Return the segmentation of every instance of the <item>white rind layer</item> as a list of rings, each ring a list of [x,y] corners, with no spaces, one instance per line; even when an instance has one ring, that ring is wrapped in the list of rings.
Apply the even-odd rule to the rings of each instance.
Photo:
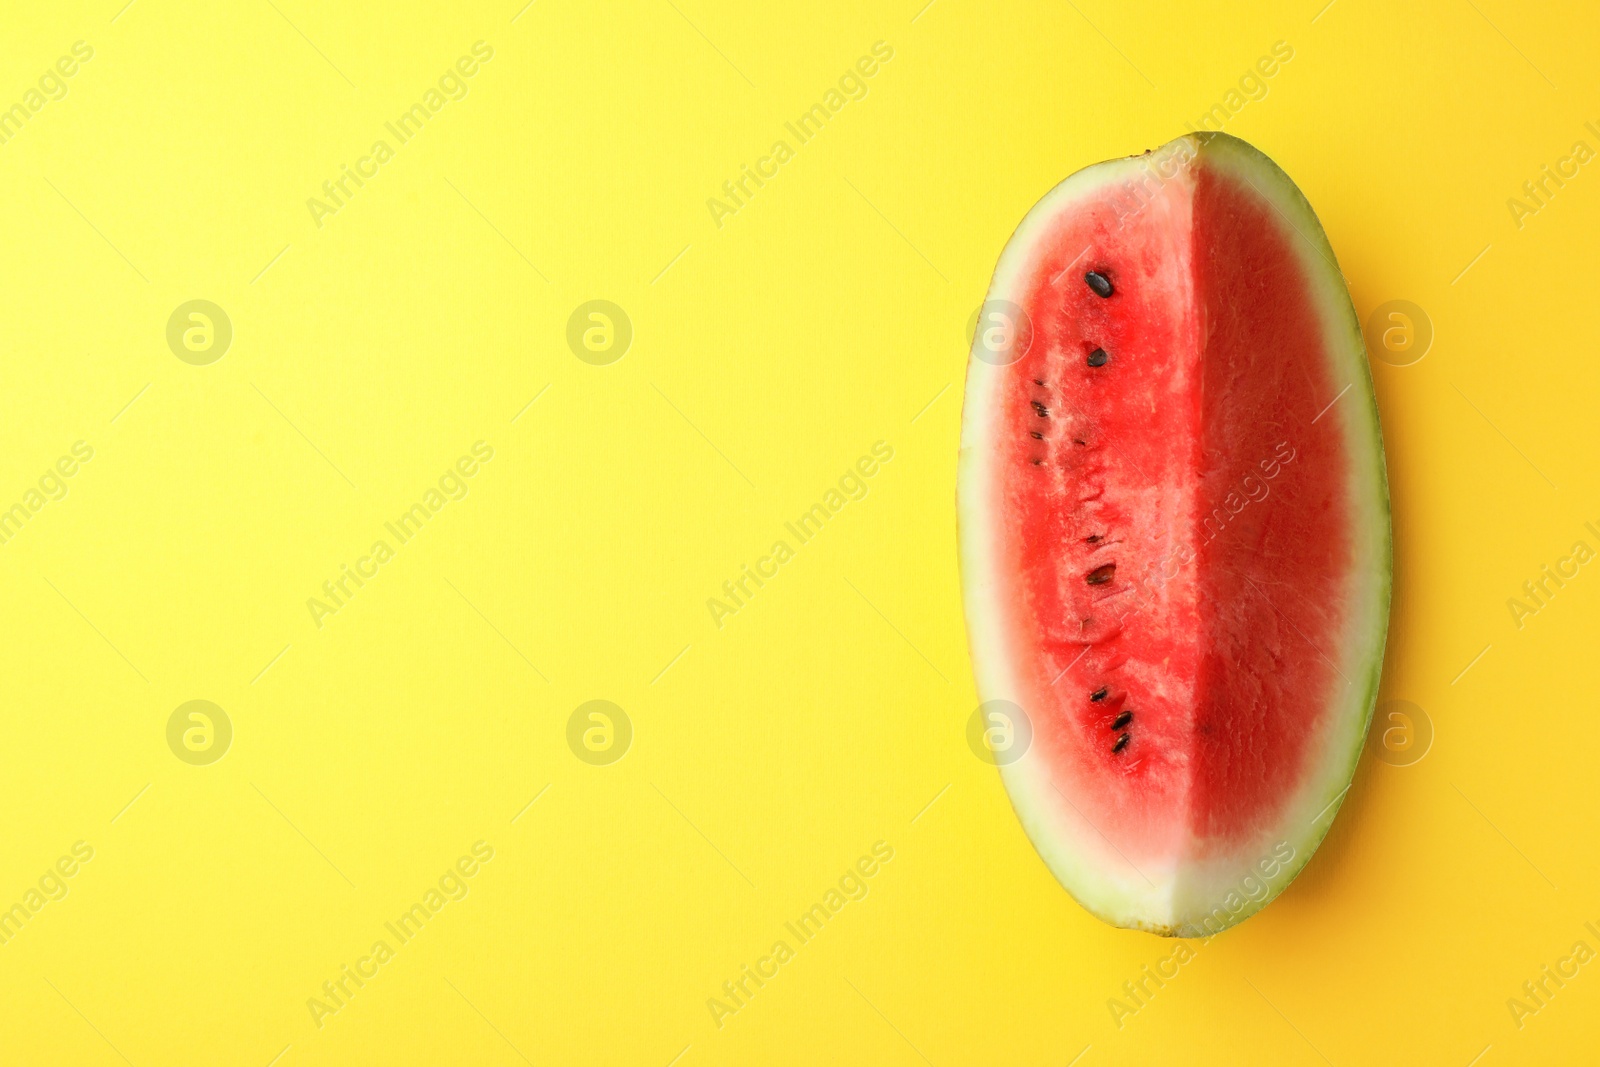
[[[1053,874],[1084,907],[1113,925],[1186,938],[1214,933],[1259,911],[1299,873],[1327,832],[1355,771],[1375,703],[1388,622],[1392,567],[1388,492],[1378,414],[1360,326],[1330,245],[1309,203],[1283,171],[1255,148],[1229,135],[1200,133],[1183,137],[1156,151],[1154,159],[1187,157],[1184,167],[1209,166],[1247,182],[1298,235],[1293,241],[1321,316],[1330,381],[1347,388],[1321,418],[1337,419],[1349,454],[1352,554],[1347,591],[1347,622],[1336,649],[1325,650],[1337,666],[1335,689],[1326,696],[1333,713],[1322,744],[1277,825],[1229,855],[1207,863],[1179,855],[1161,864],[1143,859],[1136,867],[1053,783],[1036,749],[1000,771],[1023,827]],[[1018,652],[1009,646],[1008,622],[1014,610],[998,568],[1004,565],[993,520],[1006,514],[994,468],[1001,406],[999,390],[1007,371],[981,359],[976,338],[966,383],[958,480],[961,565],[970,644],[980,699],[1022,702]],[[1053,221],[1107,188],[1141,176],[1149,154],[1101,163],[1078,172],[1054,187],[1025,217],[1001,255],[988,297],[1023,305]],[[1181,172],[1172,180],[1193,181]]]

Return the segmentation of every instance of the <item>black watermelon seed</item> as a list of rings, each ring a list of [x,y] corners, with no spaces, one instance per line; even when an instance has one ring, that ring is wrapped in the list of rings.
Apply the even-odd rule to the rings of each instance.
[[[1101,534],[1093,534],[1085,538],[1086,542],[1091,543],[1098,543],[1101,539]]]
[[[1090,700],[1096,702],[1103,700],[1108,694],[1108,687],[1103,687],[1090,694]]]
[[[1096,348],[1087,358],[1087,364],[1091,367],[1100,367],[1104,365],[1108,362],[1108,355],[1103,348]]]
[[[1104,274],[1094,271],[1085,273],[1085,281],[1094,293],[1103,298],[1109,298],[1113,293],[1113,287],[1111,282]]]
[[[1102,565],[1087,574],[1085,580],[1087,584],[1094,585],[1103,584],[1111,580],[1115,573],[1116,563]]]
[[[1046,384],[1042,380],[1036,379],[1032,379],[1033,383],[1043,388]]]
[[[1035,431],[1030,431],[1030,437],[1037,440],[1042,440],[1044,436],[1040,433]]]
[[[1131,734],[1124,732],[1117,740],[1112,749],[1113,754],[1120,753],[1128,744],[1131,738]]]
[[[1036,400],[1031,402],[1032,407],[1038,416],[1042,418],[1047,417],[1049,413],[1047,408],[1040,402]]]
[[[1116,730],[1120,730],[1131,722],[1133,716],[1131,711],[1125,710],[1115,718],[1111,724],[1111,729]]]

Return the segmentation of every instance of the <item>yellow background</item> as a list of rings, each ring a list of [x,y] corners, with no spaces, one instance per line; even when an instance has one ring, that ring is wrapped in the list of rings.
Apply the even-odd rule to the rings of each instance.
[[[0,36],[0,105],[10,106],[79,39],[95,54],[0,152],[0,506],[10,507],[79,439],[96,453],[0,552],[5,692],[0,770],[0,907],[20,899],[76,840],[96,854],[0,953],[0,1062],[23,1064],[1039,1064],[1573,1064],[1594,1062],[1600,1031],[1600,963],[1590,963],[1519,1029],[1505,1003],[1600,924],[1595,705],[1600,582],[1591,563],[1519,629],[1505,603],[1600,520],[1595,295],[1600,178],[1586,167],[1519,228],[1505,202],[1600,124],[1593,7],[1470,0],[1264,4],[719,3],[709,0],[357,5],[285,0],[5,3]],[[1053,183],[1086,164],[1165,143],[1225,96],[1278,40],[1295,54],[1226,125],[1279,160],[1322,215],[1362,316],[1392,298],[1423,307],[1436,335],[1420,363],[1374,366],[1392,479],[1398,577],[1383,699],[1412,701],[1433,723],[1432,749],[1409,767],[1365,757],[1344,811],[1304,876],[1262,914],[1214,941],[1119,1028],[1106,1003],[1173,945],[1098,924],[1053,883],[963,732],[975,704],[959,598],[952,494],[967,327],[1010,229]],[[320,630],[305,604],[480,439],[495,459]],[[895,850],[869,888],[719,1029],[706,1005],[880,839]],[[306,1003],[480,839],[495,858],[338,1013],[315,1026]],[[705,605],[881,439],[894,460],[720,630]],[[479,39],[495,57],[320,229],[305,205]],[[591,698],[615,701],[634,724],[632,750],[610,767],[581,763],[565,742],[568,715]],[[214,700],[235,727],[224,759],[191,767],[166,746],[167,717],[189,699]],[[566,346],[567,317],[592,298],[625,308],[635,339],[620,362],[593,367]],[[167,317],[193,298],[221,305],[235,333],[222,360],[192,367],[167,348]],[[879,40],[894,56],[808,145],[783,130]],[[720,229],[705,202],[782,137],[796,156]]]

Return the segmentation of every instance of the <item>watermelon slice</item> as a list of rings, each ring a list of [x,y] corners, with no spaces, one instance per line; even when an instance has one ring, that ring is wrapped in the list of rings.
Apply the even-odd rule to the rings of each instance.
[[[1032,732],[1025,755],[995,761],[1026,832],[1057,879],[1091,912],[1113,925],[1184,937],[1211,935],[1257,912],[1300,871],[1326,833],[1355,771],[1376,697],[1391,595],[1391,535],[1383,446],[1362,334],[1330,244],[1304,195],[1270,159],[1237,137],[1195,132],[1153,152],[1087,167],[1055,187],[1030,211],[1002,253],[971,351],[958,473],[963,594],[977,685],[984,706],[1022,708]]]

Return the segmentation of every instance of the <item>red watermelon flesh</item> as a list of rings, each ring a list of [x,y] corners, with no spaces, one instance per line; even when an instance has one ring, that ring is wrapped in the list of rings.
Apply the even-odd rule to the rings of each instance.
[[[973,348],[963,418],[960,509],[964,592],[980,698],[1022,708],[1032,743],[1001,771],[1024,828],[1058,879],[1090,910],[1113,924],[1184,936],[1215,932],[1257,911],[1299,871],[1327,831],[1355,767],[1375,699],[1387,621],[1390,580],[1389,512],[1381,440],[1362,336],[1330,245],[1303,195],[1265,155],[1227,135],[1193,134],[1152,153],[1093,166],[1064,181],[1030,212],[1003,253]]]

